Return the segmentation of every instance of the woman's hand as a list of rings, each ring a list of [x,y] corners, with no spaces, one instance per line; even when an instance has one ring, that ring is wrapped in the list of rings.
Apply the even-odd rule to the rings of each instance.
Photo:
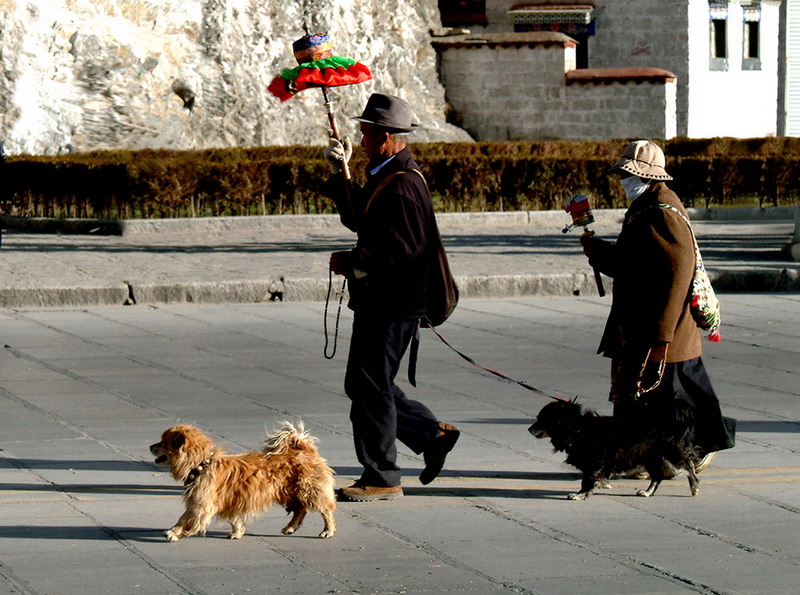
[[[585,255],[590,258],[592,257],[595,242],[594,233],[593,231],[587,231],[580,236],[580,241]]]

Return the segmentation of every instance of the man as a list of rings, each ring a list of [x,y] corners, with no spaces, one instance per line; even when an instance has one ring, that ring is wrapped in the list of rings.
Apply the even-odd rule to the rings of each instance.
[[[332,139],[324,154],[331,168],[332,175],[321,190],[336,203],[342,223],[357,234],[357,244],[352,250],[332,253],[329,267],[334,273],[346,276],[351,297],[348,305],[354,312],[353,330],[345,378],[345,391],[351,402],[351,419],[357,458],[365,469],[354,485],[340,489],[339,499],[360,502],[394,499],[402,496],[401,471],[397,464],[396,439],[418,454],[423,454],[425,465],[419,480],[426,485],[437,477],[461,432],[453,426],[439,422],[426,405],[408,398],[394,382],[401,360],[418,329],[420,319],[426,315],[426,287],[429,269],[436,246],[430,241],[435,221],[430,195],[423,177],[406,144],[406,136],[417,127],[410,107],[403,99],[383,94],[372,94],[360,118],[361,144],[368,157],[367,181],[363,188],[346,181],[340,173],[351,152],[349,142]]]
[[[686,401],[695,411],[695,429],[696,443],[704,460],[695,468],[698,472],[708,464],[716,451],[734,447],[735,420],[722,416],[719,403],[701,358],[702,350],[700,332],[690,312],[690,288],[695,268],[694,239],[681,201],[665,182],[673,179],[665,170],[665,157],[660,147],[652,142],[640,140],[629,144],[611,170],[618,175],[627,197],[631,202],[616,242],[610,243],[587,234],[580,238],[591,265],[614,279],[611,309],[598,351],[611,359],[611,387],[609,399],[614,405],[614,417],[635,419],[641,412],[633,398],[638,388],[651,388],[645,398],[665,403],[674,398]]]

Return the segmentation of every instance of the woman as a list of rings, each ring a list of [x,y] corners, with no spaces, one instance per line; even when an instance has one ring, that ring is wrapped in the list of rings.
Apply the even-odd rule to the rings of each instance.
[[[614,405],[614,417],[636,417],[635,394],[645,389],[649,402],[664,402],[675,397],[688,402],[695,411],[695,442],[703,459],[697,466],[697,472],[706,467],[717,451],[733,447],[735,442],[735,420],[722,416],[719,403],[703,364],[700,332],[691,316],[689,304],[691,284],[695,268],[694,241],[681,200],[664,182],[672,179],[665,170],[665,157],[660,147],[652,142],[640,140],[629,144],[611,171],[617,174],[631,204],[616,242],[610,243],[586,233],[580,240],[591,265],[614,279],[612,306],[598,352],[611,359],[611,387],[609,399]]]

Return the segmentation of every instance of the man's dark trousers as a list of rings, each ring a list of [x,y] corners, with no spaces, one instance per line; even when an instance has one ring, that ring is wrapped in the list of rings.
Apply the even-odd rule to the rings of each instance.
[[[431,411],[422,403],[409,399],[394,382],[403,356],[417,330],[418,320],[388,320],[374,315],[355,312],[354,321],[345,379],[345,392],[351,400],[350,418],[353,426],[355,448],[358,460],[365,467],[359,483],[370,486],[388,487],[401,485],[401,471],[396,462],[397,457],[396,438],[417,454],[421,454],[438,433],[438,421]]]

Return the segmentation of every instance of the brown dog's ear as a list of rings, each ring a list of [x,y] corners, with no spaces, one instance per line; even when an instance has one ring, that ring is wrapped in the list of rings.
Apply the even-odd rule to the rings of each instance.
[[[178,433],[173,437],[171,445],[173,450],[177,450],[181,448],[186,441],[185,437],[183,433]]]

